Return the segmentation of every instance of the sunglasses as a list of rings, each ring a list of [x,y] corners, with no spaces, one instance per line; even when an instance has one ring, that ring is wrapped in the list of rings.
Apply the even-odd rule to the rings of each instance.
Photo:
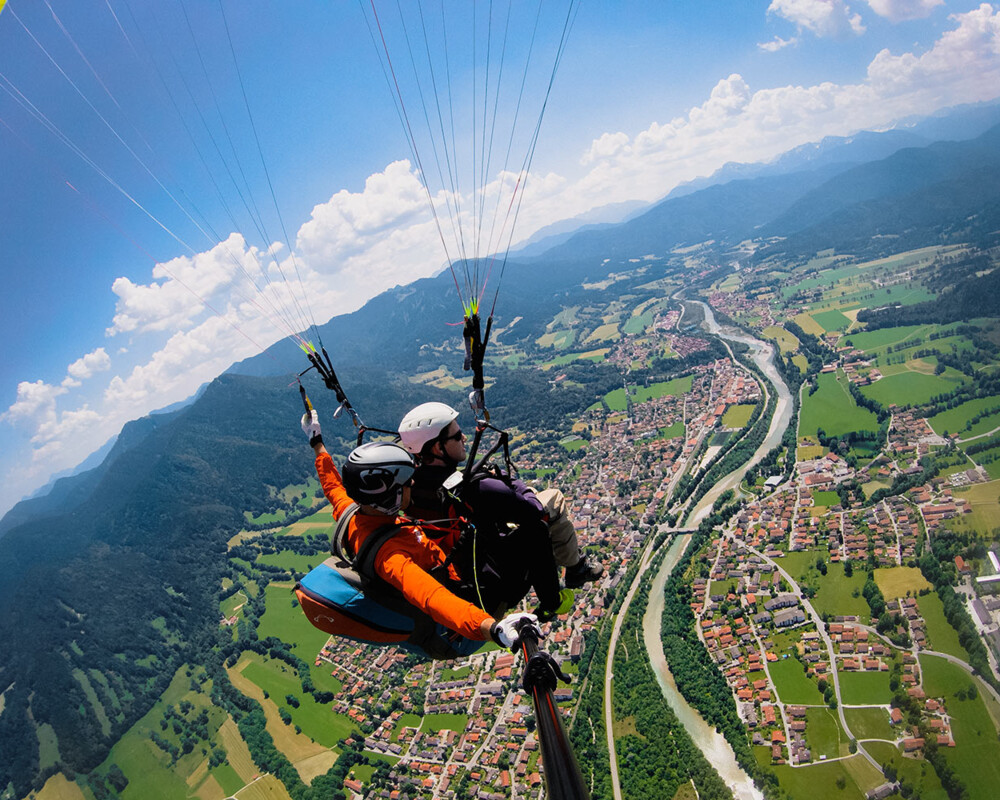
[[[440,438],[442,442],[453,441],[459,441],[465,438],[465,435],[463,431],[460,430],[455,433],[451,435],[446,436],[442,435]]]

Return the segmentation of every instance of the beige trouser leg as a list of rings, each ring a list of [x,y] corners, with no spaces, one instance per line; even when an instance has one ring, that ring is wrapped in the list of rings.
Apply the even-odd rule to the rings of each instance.
[[[576,564],[580,561],[581,555],[574,524],[568,514],[565,498],[562,492],[557,489],[547,489],[535,492],[549,517],[550,534],[553,552],[557,564],[563,566],[571,566]]]

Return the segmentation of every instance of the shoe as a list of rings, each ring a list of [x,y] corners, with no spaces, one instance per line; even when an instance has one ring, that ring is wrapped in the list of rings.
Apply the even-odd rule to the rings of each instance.
[[[559,603],[557,607],[553,609],[544,609],[540,606],[533,611],[541,623],[550,622],[560,615],[568,613],[572,609],[575,599],[575,593],[569,589],[561,589],[559,595]]]
[[[604,568],[599,564],[593,564],[584,556],[577,564],[571,567],[567,567],[565,573],[565,584],[567,588],[579,588],[586,584],[597,580],[604,574]]]

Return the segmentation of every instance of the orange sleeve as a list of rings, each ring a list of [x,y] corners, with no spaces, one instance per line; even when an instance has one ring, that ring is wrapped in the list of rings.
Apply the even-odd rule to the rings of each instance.
[[[353,502],[344,488],[339,472],[335,466],[332,458],[329,453],[323,452],[316,456],[315,464],[317,473],[324,492],[331,505],[334,518],[338,519]]]
[[[409,602],[427,614],[435,621],[469,639],[478,640],[484,639],[479,625],[490,616],[485,611],[455,595],[414,562],[413,558],[405,551],[392,549],[391,541],[385,546],[376,566],[376,572],[386,581],[400,590]]]

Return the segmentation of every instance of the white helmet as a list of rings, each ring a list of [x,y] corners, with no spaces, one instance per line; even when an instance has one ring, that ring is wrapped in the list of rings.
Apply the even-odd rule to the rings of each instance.
[[[444,403],[436,402],[428,402],[415,407],[406,414],[400,423],[398,429],[402,446],[411,453],[415,455],[420,455],[428,443],[435,441],[459,415],[457,411]]]

